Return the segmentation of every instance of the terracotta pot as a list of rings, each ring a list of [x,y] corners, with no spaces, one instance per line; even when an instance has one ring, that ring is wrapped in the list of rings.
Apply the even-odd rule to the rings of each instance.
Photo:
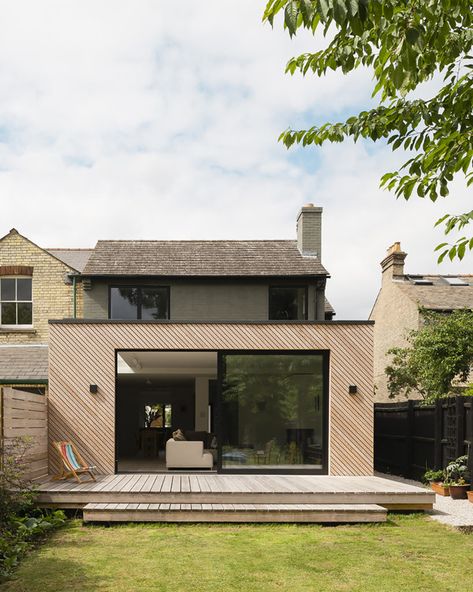
[[[443,483],[439,482],[431,482],[431,487],[433,491],[442,496],[449,496],[450,494],[449,488],[448,486],[444,486]]]
[[[470,486],[471,485],[468,484],[464,485],[450,485],[449,487],[450,491],[450,495],[452,499],[467,499],[467,494],[470,487]]]
[[[473,502],[473,491],[468,491],[467,493],[468,499],[472,504]]]

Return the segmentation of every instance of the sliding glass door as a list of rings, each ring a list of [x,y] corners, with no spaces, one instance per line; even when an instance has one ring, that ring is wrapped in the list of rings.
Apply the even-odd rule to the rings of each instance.
[[[220,460],[222,469],[234,471],[279,472],[295,471],[326,472],[327,442],[327,415],[326,354],[317,352],[285,353],[264,352],[238,353],[221,353],[220,365],[221,381],[220,419]]]

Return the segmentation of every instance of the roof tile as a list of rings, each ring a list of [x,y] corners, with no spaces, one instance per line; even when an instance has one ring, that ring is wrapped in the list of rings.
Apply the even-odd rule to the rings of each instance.
[[[246,277],[253,276],[297,276],[328,275],[318,258],[303,256],[298,250],[296,241],[282,240],[269,240],[267,241],[99,241],[83,271],[84,275],[107,276],[106,275],[215,277],[222,276]]]

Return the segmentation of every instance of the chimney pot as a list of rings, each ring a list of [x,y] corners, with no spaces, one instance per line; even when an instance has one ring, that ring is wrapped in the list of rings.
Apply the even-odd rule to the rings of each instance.
[[[402,251],[400,242],[394,242],[387,250],[387,254],[381,263],[383,278],[387,277],[391,279],[395,277],[400,277],[404,275],[404,264],[407,253]]]

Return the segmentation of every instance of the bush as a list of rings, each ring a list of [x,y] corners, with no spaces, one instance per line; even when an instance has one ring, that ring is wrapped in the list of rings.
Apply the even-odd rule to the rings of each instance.
[[[423,482],[426,483],[439,482],[443,482],[445,478],[445,474],[443,470],[428,470],[424,473],[423,478]]]
[[[0,581],[10,576],[20,559],[32,544],[54,528],[64,523],[66,517],[62,511],[44,512],[34,508],[35,489],[25,480],[26,454],[31,445],[27,438],[16,438],[8,441],[0,441]]]

